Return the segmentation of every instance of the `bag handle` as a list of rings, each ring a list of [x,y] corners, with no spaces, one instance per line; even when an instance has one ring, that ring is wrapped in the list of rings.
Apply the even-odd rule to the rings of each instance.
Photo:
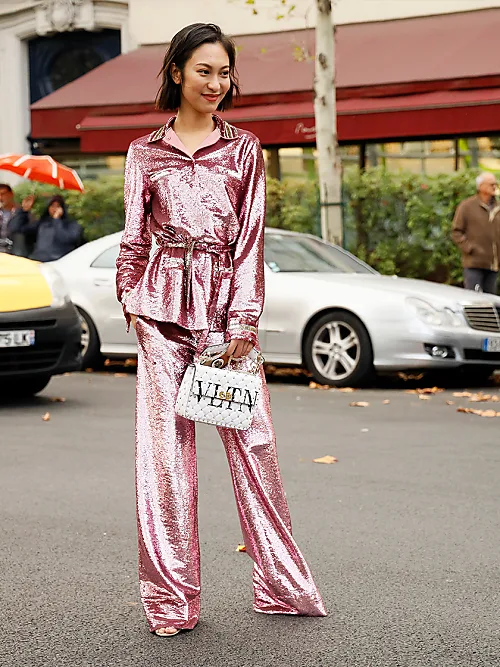
[[[221,357],[225,352],[227,348],[227,344],[225,344],[215,345],[205,348],[199,356],[198,363],[209,365],[215,368],[226,368],[230,369],[233,362],[239,362],[231,355],[225,367],[224,362]],[[264,356],[253,348],[246,357],[253,363],[253,368],[248,372],[256,375],[265,361]]]

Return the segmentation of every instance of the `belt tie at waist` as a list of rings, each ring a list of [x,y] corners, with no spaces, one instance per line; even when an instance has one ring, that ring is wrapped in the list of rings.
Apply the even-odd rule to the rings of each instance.
[[[185,305],[187,309],[190,307],[192,294],[192,274],[193,254],[194,250],[213,254],[217,256],[219,260],[218,266],[219,276],[217,288],[217,293],[220,289],[221,275],[220,258],[225,255],[230,257],[230,264],[229,269],[232,269],[232,254],[233,246],[214,244],[198,239],[188,239],[184,241],[159,242],[159,246],[167,248],[182,248],[184,251],[184,261],[183,278],[185,301]]]

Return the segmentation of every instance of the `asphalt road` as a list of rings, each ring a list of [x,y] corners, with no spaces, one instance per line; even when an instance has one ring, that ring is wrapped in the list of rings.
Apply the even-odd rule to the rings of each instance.
[[[178,666],[243,667],[380,667],[471,667],[500,665],[499,609],[500,499],[500,421],[456,412],[457,406],[500,408],[500,404],[473,405],[446,392],[425,400],[401,390],[380,389],[346,393],[310,389],[305,385],[270,385],[283,475],[297,540],[307,558],[331,614],[324,619],[259,616],[252,611],[251,562],[246,554],[234,551],[241,537],[223,448],[214,429],[199,428],[200,518],[203,577],[202,620],[195,630],[170,639],[155,638],[147,630],[137,591],[133,466],[134,377],[93,374],[56,378],[37,399],[0,406],[1,628],[0,665],[8,667],[163,667]],[[336,456],[338,464],[315,465],[313,457]],[[352,400],[370,402],[367,408],[348,407]],[[65,403],[51,402],[50,397],[66,397]],[[41,420],[50,411],[50,422]]]

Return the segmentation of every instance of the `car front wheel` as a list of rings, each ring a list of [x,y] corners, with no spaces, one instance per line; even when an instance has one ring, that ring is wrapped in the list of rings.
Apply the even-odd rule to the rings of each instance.
[[[83,309],[77,308],[81,324],[82,333],[81,334],[81,342],[82,368],[87,368],[97,364],[101,361],[100,346],[100,342],[97,330],[91,317]]]
[[[358,318],[349,313],[341,311],[333,311],[322,316],[313,324],[306,336],[304,344],[304,358],[306,366],[318,383],[340,387],[360,385],[367,382],[373,372],[373,356],[370,338],[364,326]]]

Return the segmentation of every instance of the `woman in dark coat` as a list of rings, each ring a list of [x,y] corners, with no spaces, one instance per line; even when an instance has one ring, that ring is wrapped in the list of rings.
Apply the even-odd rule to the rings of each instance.
[[[43,262],[54,261],[67,254],[80,245],[82,241],[82,230],[78,222],[68,216],[65,202],[62,196],[56,195],[51,198],[45,211],[37,222],[28,224],[24,229],[27,244],[34,248],[29,258]]]

